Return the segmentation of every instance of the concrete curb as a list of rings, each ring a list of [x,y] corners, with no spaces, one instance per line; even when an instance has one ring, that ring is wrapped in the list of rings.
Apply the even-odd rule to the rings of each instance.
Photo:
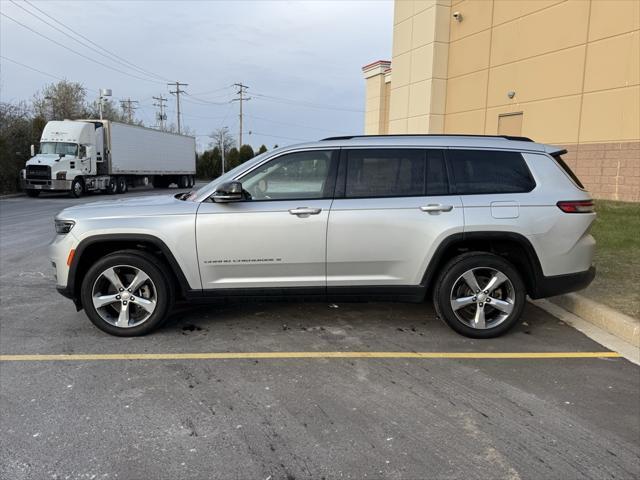
[[[630,344],[636,347],[640,347],[640,320],[626,315],[611,308],[577,294],[572,293],[565,295],[549,298],[550,302],[581,318],[586,321],[595,325]]]
[[[640,366],[640,349],[606,331],[598,326],[583,319],[546,299],[540,299],[538,300],[528,300],[534,305],[552,315],[561,321],[571,326],[596,342],[611,350],[619,353],[626,359],[639,366]]]

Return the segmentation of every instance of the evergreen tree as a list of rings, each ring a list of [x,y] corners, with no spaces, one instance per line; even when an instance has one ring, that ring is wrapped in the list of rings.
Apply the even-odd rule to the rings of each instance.
[[[230,170],[241,164],[240,159],[240,155],[238,150],[236,147],[232,147],[229,151],[225,158],[226,170]]]
[[[239,164],[243,163],[252,158],[255,156],[253,149],[250,145],[242,145],[239,151]]]

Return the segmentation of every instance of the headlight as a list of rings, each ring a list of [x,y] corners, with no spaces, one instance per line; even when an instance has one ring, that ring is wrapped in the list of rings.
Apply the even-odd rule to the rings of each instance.
[[[57,172],[56,177],[57,180],[66,180],[67,171],[62,171],[61,172]]]
[[[55,223],[55,228],[57,233],[60,234],[65,234],[69,233],[74,226],[76,222],[69,220],[57,220],[56,218]]]

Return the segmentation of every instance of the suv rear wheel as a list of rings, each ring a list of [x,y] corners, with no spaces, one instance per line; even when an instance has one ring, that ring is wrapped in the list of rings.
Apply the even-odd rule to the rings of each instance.
[[[91,267],[83,279],[81,290],[82,305],[93,324],[105,332],[119,336],[137,336],[146,334],[156,328],[165,320],[172,302],[172,294],[170,280],[153,264],[154,258],[147,255],[127,251],[114,253],[103,258]]]
[[[518,272],[512,264],[500,256],[482,252],[471,252],[456,257],[445,266],[438,278],[434,292],[434,304],[438,315],[452,328],[460,334],[473,338],[491,338],[503,334],[518,322],[524,307],[526,292],[525,286]]]

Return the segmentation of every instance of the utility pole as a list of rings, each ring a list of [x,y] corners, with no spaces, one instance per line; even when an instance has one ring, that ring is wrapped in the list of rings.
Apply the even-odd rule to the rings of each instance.
[[[242,147],[243,123],[243,102],[252,99],[249,97],[245,97],[246,92],[249,87],[244,85],[241,83],[236,83],[233,85],[239,89],[236,93],[239,97],[231,101],[239,101],[239,141],[238,150]]]
[[[225,148],[224,135],[226,128],[225,126],[225,129],[221,129],[220,132],[220,142],[221,160],[222,174],[226,173],[225,172]]]
[[[164,111],[165,107],[166,107],[165,103],[167,102],[168,98],[163,97],[161,93],[159,97],[153,96],[152,98],[158,102],[152,104],[160,109],[156,116],[157,120],[159,129],[163,131],[165,130],[165,126],[164,122],[166,121],[167,117]]]
[[[128,121],[130,124],[133,123],[133,114],[134,110],[138,108],[132,104],[136,104],[139,102],[138,101],[127,98],[126,100],[122,100],[120,101],[121,107],[124,113],[127,115]]]
[[[185,83],[181,83],[178,81],[166,84],[169,86],[175,86],[176,90],[168,92],[176,95],[176,104],[177,122],[177,126],[178,134],[182,133],[181,132],[180,105],[180,93],[186,93],[186,91],[179,88],[182,86],[189,86]]]

